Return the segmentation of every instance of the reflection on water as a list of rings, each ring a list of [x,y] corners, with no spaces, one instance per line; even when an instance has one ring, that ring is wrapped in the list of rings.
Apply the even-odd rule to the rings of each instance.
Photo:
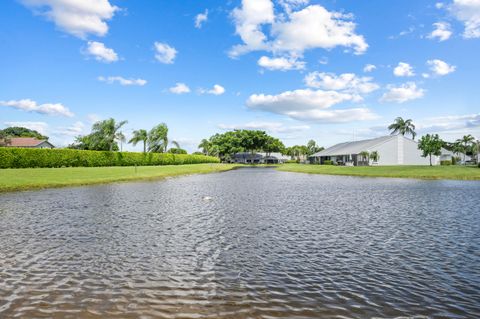
[[[320,176],[278,172],[271,169],[241,169],[225,173],[185,177],[150,183],[131,183],[0,195],[0,317],[39,318],[110,318],[357,318],[415,316],[438,318],[480,318],[480,182],[427,181]]]

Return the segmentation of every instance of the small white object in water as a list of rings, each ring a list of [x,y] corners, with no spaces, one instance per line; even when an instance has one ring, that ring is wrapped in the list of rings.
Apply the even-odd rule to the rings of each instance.
[[[208,196],[204,196],[202,199],[205,201],[209,201],[213,199],[212,197]]]

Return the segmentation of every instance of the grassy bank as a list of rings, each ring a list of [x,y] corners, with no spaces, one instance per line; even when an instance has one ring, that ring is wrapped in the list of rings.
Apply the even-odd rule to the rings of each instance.
[[[58,168],[9,169],[0,169],[0,192],[5,192],[46,188],[98,184],[114,182],[138,180],[150,180],[182,175],[195,174],[200,174],[225,171],[233,169],[237,165],[221,164],[193,164],[191,165],[153,166],[127,167],[92,167]]]
[[[283,171],[314,174],[341,175],[371,177],[389,177],[406,178],[429,179],[441,179],[464,180],[480,180],[480,168],[469,166],[418,166],[380,166],[358,167],[352,167],[325,165],[312,165],[290,164],[278,166],[278,170]]]

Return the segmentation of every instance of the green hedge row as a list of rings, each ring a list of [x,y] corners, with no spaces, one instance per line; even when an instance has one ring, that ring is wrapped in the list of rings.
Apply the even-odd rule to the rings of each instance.
[[[207,163],[220,163],[218,158],[199,155],[193,155],[158,153],[115,152],[101,151],[88,151],[68,149],[39,149],[17,148],[0,148],[0,168],[35,168],[42,167],[46,168],[63,167],[92,167],[115,166],[135,166],[170,165],[194,164]]]

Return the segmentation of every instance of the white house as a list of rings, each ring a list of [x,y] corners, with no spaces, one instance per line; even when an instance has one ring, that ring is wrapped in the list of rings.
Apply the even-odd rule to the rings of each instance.
[[[310,162],[322,164],[327,160],[337,164],[359,166],[363,166],[371,164],[376,165],[429,165],[429,158],[422,157],[422,151],[418,149],[418,142],[400,135],[391,135],[372,139],[350,142],[341,143],[314,154],[310,158]],[[432,156],[432,165],[439,165],[441,160],[450,160],[454,154],[442,148],[442,156]],[[368,162],[359,154],[363,152],[371,153],[375,151],[379,153],[379,158],[377,162],[370,160]]]

